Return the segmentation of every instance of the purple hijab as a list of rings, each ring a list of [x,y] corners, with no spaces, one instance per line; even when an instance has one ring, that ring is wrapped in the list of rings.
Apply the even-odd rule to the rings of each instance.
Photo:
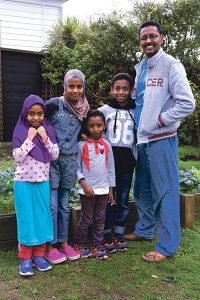
[[[30,95],[24,100],[23,107],[13,132],[13,149],[18,148],[23,144],[27,137],[29,128],[31,127],[30,123],[27,121],[28,113],[30,109],[33,105],[38,104],[42,106],[44,110],[45,108],[45,103],[43,99],[36,95]],[[33,142],[35,146],[29,153],[29,155],[33,158],[38,161],[45,162],[50,162],[51,160],[51,156],[44,144],[41,137],[38,134],[34,137]],[[56,142],[56,137],[54,129],[48,122],[44,119],[41,125],[44,127],[50,140],[54,145]]]

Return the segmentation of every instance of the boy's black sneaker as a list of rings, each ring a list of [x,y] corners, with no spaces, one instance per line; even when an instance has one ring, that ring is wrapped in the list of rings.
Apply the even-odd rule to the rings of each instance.
[[[106,252],[111,254],[116,252],[117,250],[116,246],[115,245],[113,242],[112,238],[111,236],[107,237],[104,236],[104,240],[103,245],[106,251]]]
[[[123,238],[113,238],[114,243],[117,251],[122,252],[128,251],[129,246],[128,245],[124,240]]]

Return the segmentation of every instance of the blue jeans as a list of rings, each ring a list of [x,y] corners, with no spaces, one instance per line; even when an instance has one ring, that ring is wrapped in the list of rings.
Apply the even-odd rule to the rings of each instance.
[[[65,188],[60,188],[56,189],[51,189],[50,192],[50,197],[51,195],[50,202],[50,206],[52,215],[54,230],[54,238],[52,242],[50,243],[54,244],[58,242],[66,242],[68,238],[69,215],[70,214],[69,201],[69,194],[70,190]]]
[[[133,171],[129,173],[116,173],[116,187],[114,190],[114,192],[116,204],[112,206],[109,204],[107,205],[105,223],[104,231],[104,235],[111,234],[112,230],[113,221],[114,219],[114,231],[116,238],[120,238],[123,237],[126,219],[129,213],[129,205],[128,207],[129,196],[132,180],[133,175]]]
[[[178,147],[178,140],[177,136],[166,138],[166,139],[138,145],[138,162],[136,167],[134,189],[134,197],[138,211],[139,219],[136,224],[134,233],[139,236],[149,239],[153,239],[155,227],[157,227],[158,242],[155,248],[157,251],[166,256],[169,256],[176,252],[177,249],[180,242],[180,208],[179,185],[179,179],[177,153]]]
[[[76,163],[76,156],[75,154],[67,155],[60,154],[57,160],[51,161],[50,168],[50,172],[49,177],[50,175],[50,185],[51,189],[63,188],[64,189],[70,189],[74,187],[76,175],[77,166]]]

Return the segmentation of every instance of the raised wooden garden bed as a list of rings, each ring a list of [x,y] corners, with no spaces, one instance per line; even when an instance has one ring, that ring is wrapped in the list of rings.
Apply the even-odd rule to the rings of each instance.
[[[17,244],[17,231],[16,220],[16,216],[15,214],[11,214],[9,215],[0,215],[0,250],[7,249],[11,249],[16,248]]]
[[[200,193],[195,194],[182,194],[180,198],[180,204],[181,226],[185,228],[189,228],[193,226],[196,221],[200,221]],[[17,236],[16,221],[16,217],[14,213],[10,215],[0,215],[0,250],[16,248],[17,244]],[[76,229],[80,216],[80,205],[75,207],[71,208],[70,219],[69,234],[69,238],[72,242],[75,235]],[[127,219],[126,224],[126,232],[132,232],[136,223],[138,218],[137,213],[136,207],[134,202],[129,202],[130,209],[130,213]]]
[[[181,222],[181,226],[185,228],[189,228],[193,226],[196,221],[200,221],[200,193],[193,194],[189,194],[185,193],[186,194],[181,194],[180,201],[180,212]]]

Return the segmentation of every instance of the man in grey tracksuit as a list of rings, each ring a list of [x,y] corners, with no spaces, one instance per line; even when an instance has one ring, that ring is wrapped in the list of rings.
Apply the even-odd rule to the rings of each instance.
[[[174,254],[179,246],[180,240],[179,184],[177,152],[178,148],[177,130],[180,125],[180,121],[193,112],[195,108],[194,98],[186,76],[185,70],[182,64],[175,58],[165,53],[161,47],[164,40],[159,23],[152,21],[148,21],[143,23],[140,29],[140,45],[146,55],[144,59],[136,66],[136,75],[134,96],[136,104],[135,115],[135,120],[137,132],[138,152],[138,163],[136,169],[136,173],[134,189],[134,195],[139,215],[139,219],[135,227],[134,233],[125,235],[126,239],[134,241],[143,240],[153,240],[155,227],[157,226],[158,242],[153,251],[143,256],[144,261],[160,261]]]

